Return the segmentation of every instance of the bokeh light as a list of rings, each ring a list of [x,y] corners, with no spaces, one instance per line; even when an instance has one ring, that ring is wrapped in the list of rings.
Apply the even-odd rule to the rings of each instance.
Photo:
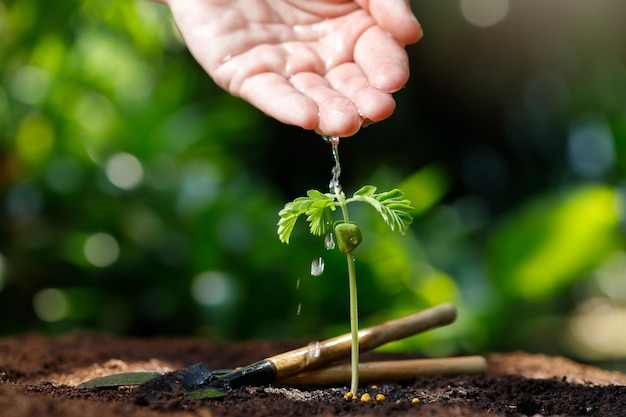
[[[85,241],[84,246],[84,255],[88,262],[97,267],[108,267],[117,261],[120,254],[120,248],[116,239],[110,234],[100,232],[89,236]]]
[[[613,168],[615,160],[614,138],[609,126],[605,123],[601,121],[591,121],[574,126],[568,138],[568,155],[570,165],[575,172],[584,178],[595,179],[600,179],[609,172]]]
[[[54,133],[52,123],[47,117],[40,113],[32,113],[21,120],[15,140],[16,149],[20,157],[25,161],[35,163],[40,162],[48,156],[54,143]]]
[[[178,207],[181,213],[193,213],[201,210],[207,207],[214,199],[218,193],[221,181],[221,176],[217,168],[209,160],[196,160],[189,163],[183,171],[178,200]]]
[[[63,291],[55,288],[44,288],[37,292],[33,297],[32,301],[34,310],[37,316],[42,320],[48,322],[56,322],[64,319],[69,314],[69,301]]]
[[[206,271],[194,277],[191,286],[191,292],[194,299],[203,306],[208,307],[213,307],[221,305],[231,301],[234,295],[234,288],[231,277],[221,272],[215,271]]]
[[[12,94],[16,99],[28,104],[38,104],[46,98],[49,92],[51,80],[50,74],[45,69],[32,66],[24,66],[17,70],[10,84],[10,90]]]
[[[483,27],[487,27],[495,25],[499,23],[506,18],[510,8],[509,0],[461,0],[460,5],[463,16],[468,22],[476,26]]]
[[[600,360],[610,358],[620,358],[626,356],[626,332],[617,330],[623,328],[626,318],[626,308],[617,306],[600,299],[591,299],[579,307],[578,312],[572,316],[568,323],[568,328],[571,339],[570,349],[585,360]]]
[[[144,176],[144,172],[142,164],[134,155],[125,152],[121,152],[112,156],[107,160],[105,169],[107,177],[112,184],[121,189],[126,190],[130,190],[135,188],[141,184]]]

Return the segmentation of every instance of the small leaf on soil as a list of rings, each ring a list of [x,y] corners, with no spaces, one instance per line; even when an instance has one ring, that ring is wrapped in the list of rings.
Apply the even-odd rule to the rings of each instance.
[[[160,373],[151,371],[142,371],[138,372],[131,372],[114,374],[93,379],[83,382],[76,387],[80,389],[96,387],[101,388],[115,387],[124,386],[139,385],[151,379],[161,375]]]

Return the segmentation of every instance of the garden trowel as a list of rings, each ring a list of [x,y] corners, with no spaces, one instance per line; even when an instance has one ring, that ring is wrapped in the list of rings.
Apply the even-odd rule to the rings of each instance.
[[[295,376],[303,372],[316,370],[339,360],[348,358],[351,350],[351,334],[346,334],[323,341],[312,343],[304,347],[276,355],[235,370],[210,370],[200,363],[163,375],[151,373],[135,373],[119,374],[88,381],[78,386],[79,388],[130,385],[140,384],[138,392],[145,395],[147,402],[164,400],[175,394],[182,394],[184,398],[210,398],[224,396],[231,390],[246,385],[257,386],[269,384]],[[358,334],[360,351],[364,352],[372,350],[389,342],[401,339],[429,329],[452,323],[456,317],[456,308],[450,304],[443,304],[404,317],[360,330]]]

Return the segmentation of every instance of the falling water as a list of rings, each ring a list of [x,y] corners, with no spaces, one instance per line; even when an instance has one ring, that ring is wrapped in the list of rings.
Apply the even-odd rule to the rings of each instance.
[[[326,250],[330,250],[334,249],[336,245],[332,231],[325,236],[324,242]]]
[[[315,341],[317,342],[312,342],[308,344],[307,349],[308,347],[308,354],[310,358],[319,358],[321,353],[320,345],[319,341]]]
[[[332,145],[338,145],[339,143],[339,137],[335,136],[332,136],[322,135],[323,140],[326,142],[331,144]]]
[[[329,184],[329,188],[331,193],[339,194],[341,191],[341,186],[339,180],[341,172],[341,167],[339,162],[338,145],[332,145],[332,150],[333,156],[335,163],[331,171],[331,180]]]
[[[335,163],[331,171],[331,179],[329,184],[329,188],[331,193],[339,194],[341,191],[341,187],[339,179],[341,172],[341,166],[339,160],[339,151],[338,153],[339,138],[335,137],[323,136],[323,139],[327,142],[331,144],[333,157]]]
[[[324,261],[322,257],[313,260],[311,264],[311,275],[314,276],[321,276],[324,271],[325,265]]]

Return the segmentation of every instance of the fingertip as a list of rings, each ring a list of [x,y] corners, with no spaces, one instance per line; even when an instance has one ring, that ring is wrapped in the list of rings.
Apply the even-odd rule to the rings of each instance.
[[[285,124],[301,127],[306,130],[314,130],[318,125],[319,120],[318,113],[319,113],[317,105],[310,99],[299,94],[294,94],[270,105],[264,102],[253,103],[266,114]]]
[[[359,40],[355,49],[355,61],[360,65],[367,77],[369,84],[378,89],[385,92],[390,93],[397,91],[403,87],[408,80],[410,71],[408,57],[406,50],[390,35],[379,28],[373,27],[364,33]]]
[[[400,36],[397,40],[406,44],[412,44],[418,42],[423,36],[423,30],[421,25],[415,16],[411,14],[410,19],[406,23],[406,28],[401,32]]]
[[[345,100],[338,98],[333,98],[324,103],[319,110],[319,122],[316,131],[325,135],[343,137],[351,136],[357,133],[361,126],[362,119],[358,111],[354,105],[348,104]]]
[[[396,107],[396,102],[390,94],[379,92],[377,95],[375,100],[361,100],[359,110],[363,118],[372,122],[377,122],[386,119],[392,115]]]
[[[384,92],[393,93],[403,88],[408,80],[409,76],[409,69],[408,62],[401,64],[397,63],[394,65],[382,65],[372,70],[369,76],[369,79],[372,86]]]
[[[412,15],[398,20],[394,26],[383,28],[387,31],[400,43],[404,45],[412,44],[417,42],[423,37],[423,31],[421,26],[417,19]]]
[[[415,43],[420,40],[423,35],[421,25],[411,10],[409,2],[405,0],[395,0],[395,4],[391,4],[390,0],[380,0],[371,2],[372,13],[381,27],[388,32],[399,42],[405,45]]]
[[[297,102],[287,106],[288,115],[284,118],[283,122],[291,125],[298,126],[306,130],[313,130],[318,125],[319,119],[318,115],[319,111],[317,105],[311,100],[305,97],[299,96]]]
[[[422,28],[422,26],[415,16],[413,16],[413,23],[409,23],[412,28],[407,31],[408,35],[404,42],[408,45],[419,42],[419,41],[424,35],[424,31]]]
[[[313,130],[318,124],[318,106],[313,100],[305,96],[291,86],[284,78],[274,74],[266,73],[251,78],[244,83],[239,95],[244,99],[256,107],[267,115],[283,123],[301,127],[307,130]]]

